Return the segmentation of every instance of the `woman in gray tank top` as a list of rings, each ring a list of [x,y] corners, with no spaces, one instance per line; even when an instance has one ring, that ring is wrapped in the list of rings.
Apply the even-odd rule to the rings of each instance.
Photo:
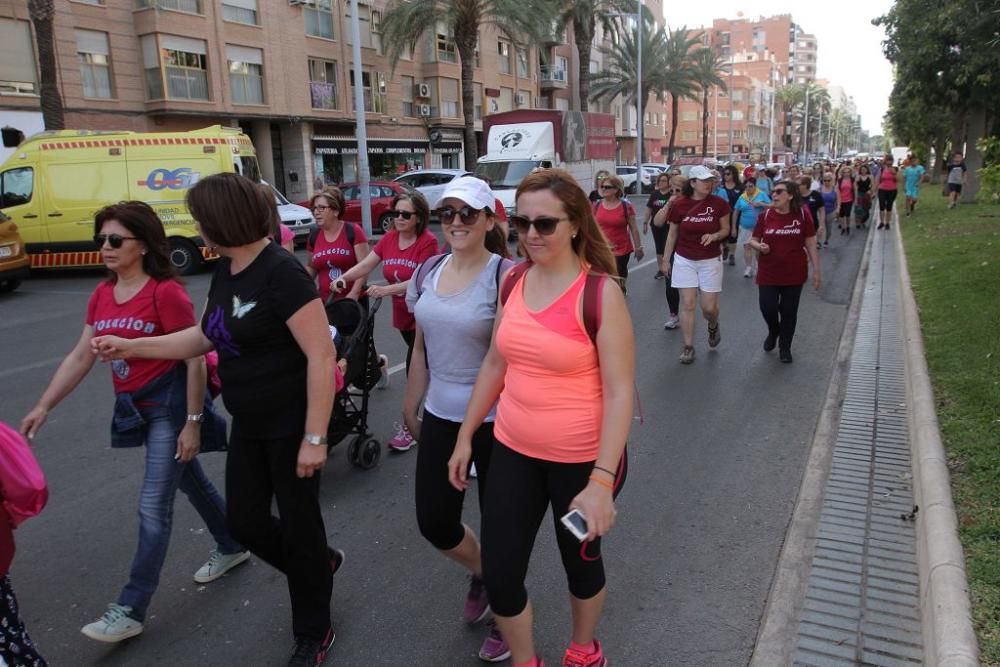
[[[447,463],[453,452],[458,432],[482,362],[491,344],[500,280],[513,263],[506,259],[506,239],[494,222],[494,196],[486,183],[470,176],[451,180],[436,206],[445,239],[452,253],[429,258],[416,272],[407,289],[406,302],[418,322],[403,408],[403,418],[410,432],[418,441],[415,489],[418,526],[423,536],[436,548],[471,572],[471,580],[464,610],[465,621],[471,625],[483,620],[489,613],[488,599],[481,578],[480,545],[475,533],[461,521],[464,495],[449,484]],[[493,437],[493,411],[473,436],[473,461],[476,466],[480,509],[485,495]],[[509,658],[509,649],[492,622],[479,654],[484,661],[498,662]],[[423,420],[417,418],[421,401],[424,405]]]

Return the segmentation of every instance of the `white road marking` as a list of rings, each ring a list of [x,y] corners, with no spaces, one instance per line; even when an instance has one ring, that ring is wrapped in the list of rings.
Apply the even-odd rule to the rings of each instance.
[[[29,371],[59,364],[66,357],[60,356],[23,365],[0,370],[0,378],[8,377]]]

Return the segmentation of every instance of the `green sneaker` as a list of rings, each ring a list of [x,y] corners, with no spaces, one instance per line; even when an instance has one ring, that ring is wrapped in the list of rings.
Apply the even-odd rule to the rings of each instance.
[[[142,633],[144,625],[130,616],[133,608],[116,604],[109,604],[108,609],[99,620],[84,626],[80,631],[86,636],[97,641],[108,643],[116,643]]]
[[[221,577],[231,569],[244,562],[250,557],[250,552],[247,550],[230,554],[223,554],[217,550],[213,550],[210,555],[209,560],[194,574],[194,581],[198,583],[209,583]]]

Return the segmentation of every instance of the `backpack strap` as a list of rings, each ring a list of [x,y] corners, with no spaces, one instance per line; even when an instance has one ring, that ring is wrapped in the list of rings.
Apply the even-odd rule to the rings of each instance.
[[[585,281],[583,296],[583,320],[585,329],[596,350],[598,332],[600,328],[603,285],[608,274],[597,274],[588,272]]]
[[[500,288],[499,293],[499,301],[501,305],[505,305],[515,286],[531,267],[532,263],[529,261],[514,264]]]
[[[426,260],[418,267],[413,279],[415,281],[417,296],[421,296],[423,289],[423,284],[426,278],[450,253],[443,253],[431,257]]]
[[[356,232],[355,225],[352,223],[345,223],[345,230],[346,236],[350,246],[353,248],[355,244]]]

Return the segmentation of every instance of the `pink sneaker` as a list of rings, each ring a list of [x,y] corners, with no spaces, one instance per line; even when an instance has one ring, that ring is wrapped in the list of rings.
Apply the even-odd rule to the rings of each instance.
[[[501,662],[508,659],[511,655],[511,651],[507,643],[503,638],[496,624],[491,620],[489,624],[489,632],[481,647],[478,655],[480,659],[486,662],[494,663]]]
[[[395,422],[394,426],[395,430],[395,434],[388,444],[389,449],[396,452],[406,452],[417,444],[410,434],[406,426]]]
[[[583,653],[572,648],[567,648],[562,664],[563,667],[607,667],[608,662],[604,656],[600,642],[595,639],[594,642],[595,652],[590,654]]]
[[[483,620],[488,614],[490,610],[485,585],[481,578],[472,575],[470,578],[470,584],[464,608],[463,615],[466,622],[471,625],[475,624]]]

